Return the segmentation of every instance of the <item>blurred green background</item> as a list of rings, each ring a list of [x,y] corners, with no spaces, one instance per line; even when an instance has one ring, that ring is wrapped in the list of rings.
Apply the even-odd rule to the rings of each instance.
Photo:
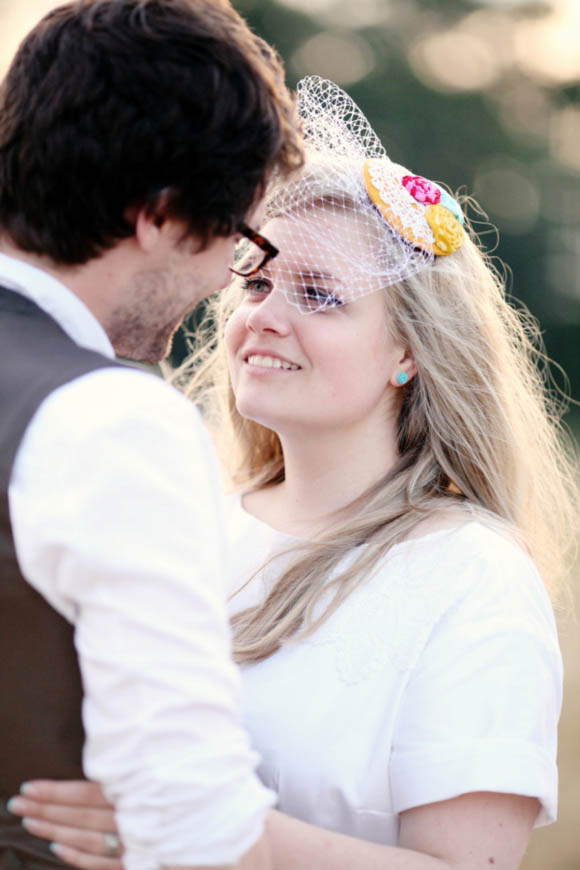
[[[286,65],[290,85],[306,74],[318,74],[342,85],[362,108],[385,145],[390,157],[413,171],[475,196],[490,218],[482,227],[488,248],[511,268],[510,293],[526,304],[540,321],[549,355],[568,373],[572,397],[580,401],[580,1],[478,0],[232,0],[254,29],[277,48]],[[580,870],[580,635],[577,624],[568,617],[559,624],[566,669],[565,701],[560,733],[561,806],[559,823],[535,833],[523,870]],[[0,76],[23,35],[55,0],[0,0]],[[580,414],[573,407],[566,419],[580,432]],[[186,347],[182,339],[175,344],[178,356]],[[557,382],[563,386],[563,377],[555,371]]]

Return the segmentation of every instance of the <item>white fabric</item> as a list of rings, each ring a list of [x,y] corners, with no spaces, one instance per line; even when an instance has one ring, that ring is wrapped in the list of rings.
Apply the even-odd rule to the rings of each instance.
[[[263,782],[278,793],[278,809],[321,827],[385,844],[397,845],[400,813],[409,808],[475,791],[493,791],[535,796],[542,802],[537,824],[553,821],[557,806],[556,731],[561,702],[561,659],[552,611],[537,571],[527,556],[513,543],[475,520],[456,528],[397,545],[370,580],[361,585],[311,638],[287,645],[263,662],[242,667],[246,726],[263,762],[259,770]],[[236,590],[272,554],[288,548],[295,542],[245,512],[236,498],[232,501],[228,526],[230,546],[237,556],[230,591]],[[276,560],[229,602],[232,613],[259,602],[277,575]]]
[[[210,866],[234,863],[261,835],[265,811],[273,798],[255,777],[256,758],[239,721],[239,675],[230,661],[230,636],[224,609],[222,507],[213,453],[197,413],[190,403],[153,376],[130,368],[99,370],[69,383],[47,398],[32,420],[18,452],[9,490],[11,516],[19,564],[26,579],[75,625],[75,638],[86,693],[83,714],[87,737],[84,758],[86,775],[101,782],[117,807],[120,827],[127,850],[124,860],[127,870],[148,870],[165,864]],[[112,356],[112,348],[99,324],[73,294],[42,272],[3,256],[0,260],[0,282],[20,290],[48,311],[77,343]]]

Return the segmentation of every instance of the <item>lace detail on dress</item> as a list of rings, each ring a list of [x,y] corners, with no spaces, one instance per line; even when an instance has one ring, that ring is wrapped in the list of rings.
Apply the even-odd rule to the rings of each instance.
[[[331,645],[335,647],[335,663],[340,680],[347,685],[355,685],[383,668],[393,668],[400,672],[412,670],[426,643],[434,626],[438,622],[456,593],[456,588],[470,562],[470,557],[466,554],[458,561],[453,559],[453,576],[447,576],[444,555],[456,530],[447,530],[396,546],[368,580],[357,587],[333,615],[310,637],[302,641],[312,646]],[[329,599],[321,600],[317,613],[322,613]]]

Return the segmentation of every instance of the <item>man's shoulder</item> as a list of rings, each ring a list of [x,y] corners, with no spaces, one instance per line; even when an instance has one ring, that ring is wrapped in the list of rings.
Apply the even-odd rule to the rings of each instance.
[[[165,428],[182,425],[201,426],[201,418],[196,406],[155,373],[146,369],[127,364],[109,368],[105,365],[67,383],[53,393],[45,404],[52,406],[51,416],[72,415],[79,420],[79,425],[99,428],[120,425],[144,425],[149,429],[154,429],[161,425]]]
[[[49,395],[32,419],[24,437],[15,471],[36,481],[45,480],[70,481],[73,487],[76,477],[101,476],[103,481],[110,476],[132,482],[133,487],[140,481],[167,478],[191,491],[194,486],[197,494],[217,488],[218,480],[213,449],[199,413],[194,405],[159,378],[134,368],[104,368],[67,383]]]
[[[9,402],[13,394],[31,397],[27,403],[38,401],[62,384],[95,369],[106,367],[116,367],[122,365],[103,353],[78,344],[65,330],[61,323],[31,299],[0,284],[0,398],[2,403]]]

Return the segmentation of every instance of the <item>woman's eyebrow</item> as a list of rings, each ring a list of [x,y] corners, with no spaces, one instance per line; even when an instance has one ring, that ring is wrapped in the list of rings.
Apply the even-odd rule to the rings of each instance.
[[[341,279],[330,273],[321,272],[316,270],[304,269],[299,269],[296,274],[300,277],[303,278],[319,280],[325,280],[339,283],[343,283]]]
[[[234,268],[238,270],[244,269],[245,270],[249,270],[257,266],[260,260],[260,254],[252,252],[241,258],[239,262],[234,262]]]

